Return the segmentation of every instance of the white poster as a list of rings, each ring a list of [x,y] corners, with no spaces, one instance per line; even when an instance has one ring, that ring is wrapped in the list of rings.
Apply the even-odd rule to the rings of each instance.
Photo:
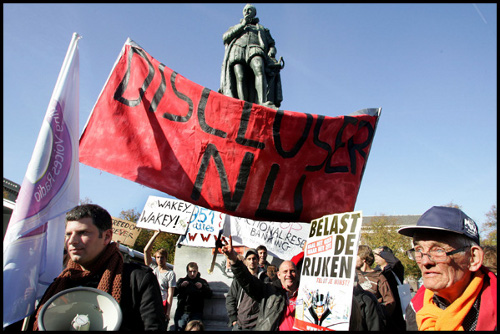
[[[201,207],[195,206],[186,234],[180,237],[178,243],[183,246],[214,248],[219,231],[223,229],[223,235],[227,237],[231,234],[234,247],[245,246],[251,248],[256,248],[260,245],[266,246],[269,255],[285,260],[289,260],[295,255],[301,252],[308,236],[310,223],[256,221],[249,219],[231,216],[215,211]]]
[[[238,246],[243,245],[252,248],[256,248],[260,245],[264,245],[267,249],[269,255],[285,260],[289,260],[294,256],[301,252],[308,236],[310,224],[306,223],[288,222],[257,221],[249,219],[237,217],[231,217],[230,233],[232,236],[233,245]],[[225,230],[223,235],[228,236],[229,232]]]
[[[176,234],[185,234],[188,226],[188,223],[195,207],[195,205],[181,200],[169,198],[165,198],[154,196],[149,196],[141,215],[137,223],[137,227],[153,230],[162,230],[160,231]]]
[[[183,246],[201,247],[208,248],[214,248],[219,231],[223,229],[226,214],[222,213],[198,206],[195,207],[189,223],[186,234],[179,238],[178,243]]]
[[[351,311],[354,278],[358,246],[362,222],[362,211],[328,215],[311,221],[301,272],[299,291],[297,297],[294,327],[301,330],[349,330],[349,323]]]

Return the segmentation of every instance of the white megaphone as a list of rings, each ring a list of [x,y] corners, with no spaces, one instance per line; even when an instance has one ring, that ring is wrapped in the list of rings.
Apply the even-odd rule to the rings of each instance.
[[[38,326],[39,330],[48,331],[68,331],[75,330],[83,331],[87,330],[92,331],[117,331],[121,325],[122,319],[122,313],[119,304],[112,296],[105,292],[94,288],[86,287],[78,287],[65,290],[58,293],[52,297],[42,306],[38,319]]]

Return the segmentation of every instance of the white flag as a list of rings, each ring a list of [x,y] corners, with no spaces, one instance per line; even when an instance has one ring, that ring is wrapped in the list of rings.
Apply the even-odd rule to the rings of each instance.
[[[35,301],[41,297],[54,278],[58,276],[62,270],[65,228],[65,213],[77,205],[79,200],[79,159],[78,155],[79,135],[79,66],[78,43],[80,36],[74,33],[60,72],[29,164],[4,238],[3,279],[3,326],[5,327],[20,320],[33,313],[35,306]]]

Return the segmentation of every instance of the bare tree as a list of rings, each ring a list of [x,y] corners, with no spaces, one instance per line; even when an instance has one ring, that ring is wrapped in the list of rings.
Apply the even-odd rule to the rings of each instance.
[[[485,214],[487,219],[483,226],[483,235],[485,235],[485,238],[481,240],[482,245],[493,245],[493,246],[497,245],[497,207],[495,203],[489,212]]]
[[[387,246],[393,250],[394,254],[401,262],[405,268],[405,276],[412,277],[417,279],[422,275],[415,261],[410,260],[405,253],[411,248],[411,239],[398,233],[397,230],[401,227],[397,224],[395,219],[382,215],[373,220],[372,220],[369,226],[362,230],[360,243],[370,246],[372,249],[383,246]]]
[[[79,205],[92,204],[92,200],[90,198],[86,197],[82,199],[80,199],[79,204]]]

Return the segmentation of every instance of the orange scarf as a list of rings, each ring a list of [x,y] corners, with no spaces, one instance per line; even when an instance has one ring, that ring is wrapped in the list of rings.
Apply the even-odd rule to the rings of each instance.
[[[448,331],[454,331],[458,330],[463,331],[462,322],[470,310],[478,296],[483,286],[484,275],[481,271],[476,272],[467,288],[458,299],[457,299],[444,310],[441,309],[433,303],[433,297],[434,293],[426,288],[423,300],[424,303],[422,308],[416,313],[416,319],[419,331],[427,330]]]

